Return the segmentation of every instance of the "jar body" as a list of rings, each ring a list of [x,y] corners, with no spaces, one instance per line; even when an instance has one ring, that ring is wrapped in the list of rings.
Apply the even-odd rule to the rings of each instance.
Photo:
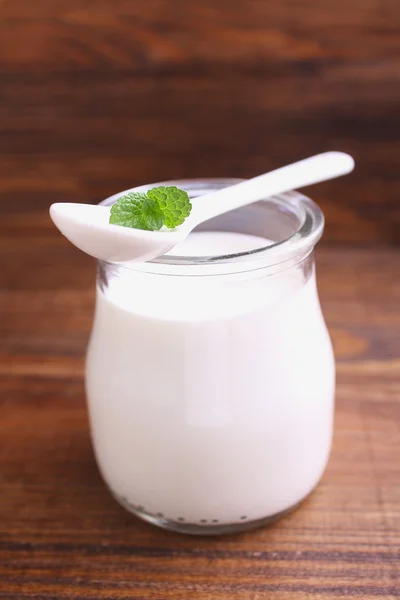
[[[313,253],[271,275],[262,269],[253,272],[206,277],[164,275],[100,264],[95,319],[87,357],[86,384],[92,435],[97,460],[104,479],[115,496],[128,510],[160,526],[191,533],[222,533],[248,528],[274,518],[295,506],[311,492],[321,477],[329,456],[332,435],[334,391],[334,360],[330,340],[320,308],[315,279]]]

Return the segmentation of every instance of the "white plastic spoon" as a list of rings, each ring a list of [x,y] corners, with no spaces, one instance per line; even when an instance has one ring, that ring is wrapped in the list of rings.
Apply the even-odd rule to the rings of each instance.
[[[254,178],[191,200],[192,210],[190,215],[180,227],[169,231],[147,231],[109,224],[110,207],[103,206],[71,203],[55,203],[50,208],[50,216],[63,235],[78,248],[96,258],[110,262],[148,261],[166,253],[185,238],[200,223],[224,213],[271,196],[345,175],[354,169],[354,161],[351,156],[340,152],[327,152],[300,161]]]

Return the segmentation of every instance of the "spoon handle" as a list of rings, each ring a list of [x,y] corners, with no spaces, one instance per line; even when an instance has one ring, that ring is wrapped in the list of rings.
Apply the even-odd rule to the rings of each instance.
[[[300,161],[259,176],[211,193],[193,200],[193,209],[185,224],[185,228],[191,229],[201,222],[227,212],[273,195],[331,179],[344,175],[352,171],[354,167],[354,161],[350,155],[340,152],[326,152]]]

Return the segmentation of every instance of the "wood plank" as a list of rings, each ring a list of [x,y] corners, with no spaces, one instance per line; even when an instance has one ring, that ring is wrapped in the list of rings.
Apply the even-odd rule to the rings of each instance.
[[[106,0],[74,0],[66,1],[42,0],[34,4],[25,0],[19,3],[3,0],[1,7],[0,40],[1,65],[12,72],[19,68],[43,71],[131,69],[139,72],[156,70],[163,71],[219,66],[262,68],[269,62],[276,62],[323,59],[364,61],[395,58],[399,48],[398,28],[396,18],[399,14],[397,0],[371,0],[367,3],[356,0],[328,0],[317,10],[312,2],[284,0],[278,3],[267,3],[262,0],[212,1],[175,1],[172,6],[160,0],[150,0],[144,3],[139,0],[116,0],[111,4]]]

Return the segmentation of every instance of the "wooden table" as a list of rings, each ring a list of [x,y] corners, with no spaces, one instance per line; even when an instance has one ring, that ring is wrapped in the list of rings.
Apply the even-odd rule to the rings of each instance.
[[[23,235],[15,236],[11,225],[0,242],[1,273],[0,454],[0,598],[72,599],[108,599],[125,598],[161,600],[271,599],[294,600],[337,598],[400,598],[400,250],[377,248],[322,247],[318,252],[318,274],[322,302],[335,347],[338,365],[336,430],[331,460],[321,483],[309,499],[296,511],[273,526],[240,535],[218,538],[187,537],[160,530],[130,516],[109,496],[96,467],[89,439],[83,384],[83,357],[92,319],[95,264],[69,245],[48,226],[42,215],[33,214],[28,221],[12,217]]]
[[[400,598],[400,250],[380,248],[379,244],[400,244],[398,138],[399,90],[399,0],[275,0],[181,0],[0,0],[0,591],[0,599],[54,599],[292,600],[353,598],[362,599]],[[236,176],[245,178],[327,149],[343,150],[354,155],[358,167],[350,177],[320,185],[315,197],[328,217],[324,240],[335,245],[318,250],[319,283],[323,305],[338,359],[336,432],[331,460],[320,486],[300,509],[270,528],[219,539],[188,538],[153,528],[124,512],[110,496],[100,478],[90,445],[83,387],[83,358],[93,311],[94,263],[69,246],[51,227],[45,213],[51,201],[96,201],[134,185],[174,178]]]

